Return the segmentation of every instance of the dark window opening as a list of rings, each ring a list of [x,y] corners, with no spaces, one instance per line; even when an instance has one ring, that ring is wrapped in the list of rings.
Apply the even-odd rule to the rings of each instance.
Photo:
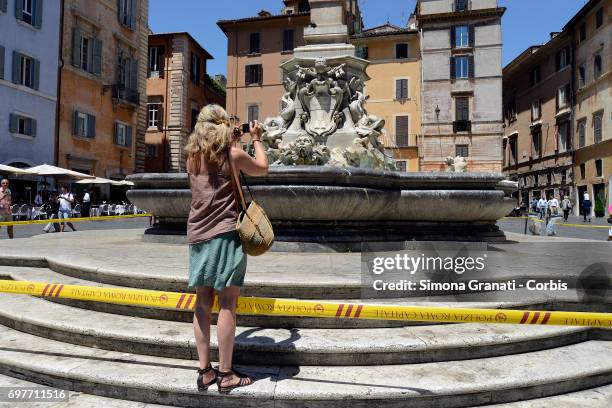
[[[259,54],[260,52],[260,34],[258,33],[251,33],[250,36],[250,40],[249,53],[252,54]]]

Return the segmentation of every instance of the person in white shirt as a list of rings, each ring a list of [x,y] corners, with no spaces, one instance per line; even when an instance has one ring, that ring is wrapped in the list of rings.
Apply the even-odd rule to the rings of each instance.
[[[547,200],[543,197],[541,197],[538,202],[538,204],[537,204],[540,215],[540,219],[542,219],[546,217],[546,213],[548,208],[548,204]]]
[[[82,217],[88,217],[90,216],[91,202],[91,195],[89,189],[86,189],[83,196],[82,203]]]
[[[559,207],[559,202],[557,198],[553,196],[552,197],[548,202],[548,206],[550,215],[553,216],[554,216],[558,215]]]
[[[561,207],[563,211],[564,221],[568,221],[569,214],[573,206],[569,196],[565,195],[561,203]]]
[[[59,211],[58,213],[59,219],[67,219],[71,218],[72,214],[72,209],[75,202],[74,195],[70,191],[68,185],[63,185],[61,189],[61,193],[58,198],[59,206]],[[77,231],[71,222],[67,222],[68,226],[74,231]],[[64,232],[65,224],[61,222],[60,228],[60,232]]]

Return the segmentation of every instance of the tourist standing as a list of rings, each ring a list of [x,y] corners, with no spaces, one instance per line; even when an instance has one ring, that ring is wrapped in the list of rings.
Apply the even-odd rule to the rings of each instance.
[[[591,223],[591,213],[592,203],[590,199],[590,197],[588,193],[584,193],[583,198],[582,206],[583,212],[583,222],[587,222],[587,218],[589,223],[590,221]]]
[[[549,211],[549,215],[552,217],[553,216],[557,216],[559,212],[559,202],[557,198],[551,195],[551,199],[547,203]]]
[[[531,202],[531,210],[533,213],[537,213],[538,211],[538,199],[534,197]]]
[[[561,208],[563,212],[564,221],[568,221],[569,214],[573,206],[572,205],[571,201],[567,195],[565,195],[561,203]]]
[[[189,248],[189,288],[195,288],[197,294],[193,324],[200,365],[198,372],[197,385],[199,390],[205,390],[216,381],[220,393],[226,393],[235,388],[252,384],[254,379],[233,369],[232,360],[235,336],[237,302],[245,274],[247,261],[236,227],[238,212],[237,202],[231,176],[231,165],[236,172],[244,171],[247,175],[264,176],[268,171],[268,161],[261,139],[262,129],[256,121],[249,126],[256,154],[254,159],[241,149],[231,145],[243,135],[239,127],[232,126],[224,109],[217,105],[207,105],[199,114],[196,125],[186,147],[188,171],[192,197],[187,229]],[[210,363],[210,335],[211,313],[215,291],[218,295],[219,311],[217,325],[217,335],[219,355],[219,365],[216,371]]]
[[[61,188],[61,193],[58,198],[59,206],[59,211],[58,213],[59,219],[70,219],[72,216],[72,209],[75,202],[74,195],[70,191],[69,186],[63,185]],[[62,222],[60,225],[60,232],[64,232],[65,228],[65,224]],[[68,226],[74,231],[77,231],[71,222],[67,222]]]
[[[82,217],[90,217],[91,201],[91,196],[90,191],[89,189],[85,189],[85,190],[82,201],[82,207],[81,205],[82,211]]]
[[[0,182],[0,222],[11,222],[13,221],[11,208],[12,204],[12,194],[9,188],[9,179],[3,178]],[[14,238],[13,230],[13,226],[11,225],[6,227],[7,229],[7,234],[10,240]]]
[[[537,207],[538,205],[538,210],[540,215],[540,219],[542,219],[546,217],[547,210],[548,206],[548,204],[547,200],[543,197],[541,197],[538,202]]]

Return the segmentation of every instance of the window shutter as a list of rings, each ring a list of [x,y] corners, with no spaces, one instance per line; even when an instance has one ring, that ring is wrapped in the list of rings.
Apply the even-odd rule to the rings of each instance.
[[[97,39],[93,39],[92,52],[93,58],[92,69],[92,73],[96,75],[101,75],[102,67],[102,41]]]
[[[96,132],[96,117],[92,115],[88,115],[88,122],[87,137],[91,138],[95,138]]]
[[[474,78],[475,74],[474,60],[474,56],[469,56],[468,59],[468,77],[470,78]]]
[[[263,83],[263,65],[258,65],[258,83],[261,84]]]
[[[401,80],[396,80],[396,99],[401,99]]]
[[[20,84],[21,82],[21,54],[16,51],[13,51],[12,72],[12,82],[15,84]]]
[[[22,8],[23,10],[23,0],[15,0],[15,15],[16,19],[22,21],[23,19]]]
[[[474,25],[469,25],[469,31],[468,29],[469,34],[469,38],[468,39],[469,43],[469,47],[473,48],[475,44],[475,30]]]
[[[78,67],[80,67],[81,63],[80,58],[81,52],[80,48],[81,42],[81,33],[79,27],[74,27],[73,32],[73,37],[72,58],[72,62],[73,66]]]
[[[78,122],[78,110],[75,109],[73,113],[73,134],[77,136],[81,136],[79,135]]]
[[[455,61],[455,57],[451,57],[450,60],[450,75],[451,79],[455,79],[456,78]]]
[[[138,90],[138,60],[136,59],[131,59],[130,62],[130,70],[131,68],[130,77],[130,82],[129,86],[131,90],[136,91]]]
[[[127,126],[126,129],[125,147],[131,147],[132,145],[132,128],[131,126]]]
[[[247,65],[245,67],[245,85],[248,85],[250,83],[249,78],[250,80],[249,75],[250,67],[251,66]]]
[[[4,78],[5,64],[5,48],[2,46],[0,46],[0,80],[3,80]]]
[[[130,2],[130,9],[129,7],[130,13],[130,28],[135,31],[136,27],[137,7],[136,0],[129,0]]]
[[[42,27],[42,23],[43,7],[42,0],[33,0],[32,4],[33,6],[33,22],[35,27],[40,29]]]
[[[35,137],[37,134],[37,121],[34,119],[29,119],[28,121],[30,129],[29,130],[29,135]]]
[[[452,26],[450,30],[450,42],[451,48],[455,48],[456,46],[456,27]]]
[[[18,116],[14,114],[10,114],[9,119],[9,131],[12,133],[17,133],[18,131],[18,122],[19,118]]]
[[[158,48],[158,57],[159,59],[158,64],[158,68],[160,77],[164,77],[165,67],[165,46],[162,46]]]
[[[559,71],[561,67],[561,52],[558,52],[556,55],[556,71]]]
[[[404,137],[404,138],[408,136],[408,116],[396,116],[396,137]]]
[[[34,90],[39,90],[40,82],[40,61],[36,60],[37,59],[32,59],[33,71],[32,76],[33,74],[33,86],[32,86]]]
[[[7,0],[0,0],[0,11],[6,13],[7,9]]]
[[[114,125],[114,133],[113,138],[114,144],[118,144],[118,130],[119,126],[118,122],[115,122]]]
[[[117,1],[118,7],[118,17],[120,24],[124,24],[125,18],[123,3],[128,0],[119,0]]]

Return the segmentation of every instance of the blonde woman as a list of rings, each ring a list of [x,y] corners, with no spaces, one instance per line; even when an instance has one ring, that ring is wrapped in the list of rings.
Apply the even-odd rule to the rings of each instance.
[[[230,162],[236,172],[244,171],[248,175],[259,176],[268,175],[268,161],[261,139],[262,129],[256,121],[250,125],[250,132],[255,148],[255,159],[241,149],[232,145],[242,134],[241,129],[230,124],[229,117],[223,108],[217,105],[207,105],[199,114],[196,125],[186,147],[187,163],[192,199],[187,231],[189,246],[189,288],[195,288],[197,294],[193,324],[200,365],[198,372],[197,386],[201,392],[216,382],[221,393],[227,393],[233,389],[252,384],[255,379],[233,370],[232,363],[236,322],[236,304],[245,275],[247,261],[236,231],[238,211],[230,174]],[[220,309],[217,324],[217,333],[219,356],[219,366],[215,371],[210,362],[210,336],[211,314],[215,291],[218,295]]]

